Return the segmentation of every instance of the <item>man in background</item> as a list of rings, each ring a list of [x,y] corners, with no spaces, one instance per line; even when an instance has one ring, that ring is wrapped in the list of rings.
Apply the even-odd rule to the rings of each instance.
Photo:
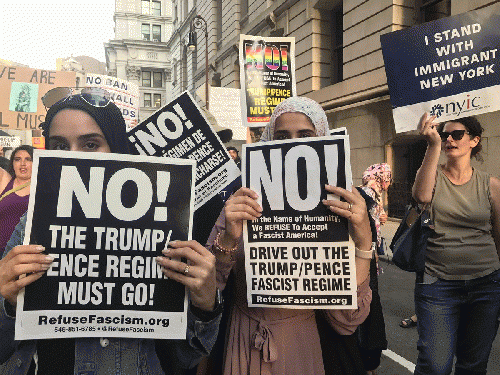
[[[239,168],[241,169],[241,160],[239,156],[238,151],[235,147],[231,146],[230,146],[226,148],[228,149],[227,150],[232,159],[234,160],[238,167]]]

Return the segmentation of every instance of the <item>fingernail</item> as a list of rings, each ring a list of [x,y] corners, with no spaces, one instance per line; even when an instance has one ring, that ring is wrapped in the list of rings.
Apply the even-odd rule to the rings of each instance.
[[[45,249],[43,246],[39,245],[38,244],[35,249],[40,252],[43,252]]]
[[[163,255],[164,254],[167,254],[171,252],[171,249],[170,248],[166,248],[162,250]]]
[[[47,270],[51,267],[50,266],[49,264],[42,264],[41,266],[42,270],[46,271]]]
[[[46,257],[45,255],[44,261],[51,263],[54,261],[54,257],[53,257],[49,255],[47,255]]]

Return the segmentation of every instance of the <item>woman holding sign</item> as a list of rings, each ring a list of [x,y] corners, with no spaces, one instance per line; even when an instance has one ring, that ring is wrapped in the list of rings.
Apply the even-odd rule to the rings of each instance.
[[[470,159],[481,151],[481,137],[483,129],[475,117],[468,117],[439,124],[435,122],[436,117],[424,113],[417,128],[429,143],[421,166],[417,173],[413,189],[413,196],[417,202],[429,205],[435,228],[428,241],[426,250],[425,273],[417,274],[415,289],[415,308],[418,319],[417,327],[419,335],[418,348],[419,352],[415,374],[448,374],[452,373],[453,359],[456,354],[455,374],[486,374],[488,359],[498,325],[497,319],[500,311],[500,263],[498,253],[500,242],[500,180],[472,167]],[[445,164],[439,165],[441,150],[445,152]]]
[[[187,340],[152,340],[125,338],[88,338],[33,340],[18,342],[14,340],[15,313],[18,293],[24,287],[40,278],[50,266],[53,259],[44,253],[44,248],[38,245],[22,245],[26,223],[25,214],[6,247],[6,254],[0,263],[0,362],[5,364],[3,371],[7,374],[69,374],[76,373],[109,374],[113,373],[134,374],[176,374],[180,369],[194,366],[202,356],[209,353],[217,335],[220,311],[215,282],[215,258],[208,250],[195,241],[178,241],[170,244],[170,248],[163,251],[166,256],[156,258],[166,276],[188,286],[190,297],[187,322]],[[48,149],[93,152],[128,153],[128,144],[125,131],[125,123],[120,110],[109,99],[103,89],[74,95],[69,88],[58,88],[48,92],[44,97],[44,103],[48,110],[45,123],[41,125],[47,141]],[[36,352],[36,364],[33,359]]]
[[[260,217],[262,209],[257,202],[257,194],[252,190],[242,186],[226,203],[225,208],[212,232],[207,245],[217,257],[217,275],[220,286],[224,287],[231,270],[235,271],[235,305],[232,309],[225,356],[224,374],[254,375],[258,374],[317,375],[325,374],[322,352],[314,310],[300,309],[259,308],[248,307],[242,238],[243,220],[253,220]],[[357,190],[350,191],[337,187],[327,185],[324,190],[345,200],[323,200],[323,204],[333,213],[349,219],[350,233],[356,245],[356,266],[358,310],[317,310],[340,335],[351,335],[368,314],[371,297],[369,285],[369,277],[370,260],[373,254],[372,245],[372,236],[365,201]],[[276,107],[268,125],[264,131],[261,140],[279,140],[321,136],[329,135],[328,123],[326,115],[320,105],[314,101],[306,98],[293,97],[284,101]]]

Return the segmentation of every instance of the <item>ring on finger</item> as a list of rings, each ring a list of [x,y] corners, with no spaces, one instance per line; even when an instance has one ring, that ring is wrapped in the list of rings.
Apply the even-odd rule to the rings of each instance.
[[[186,266],[184,269],[183,273],[187,276],[189,272],[190,267],[191,266],[187,265]]]
[[[350,203],[348,205],[348,210],[352,212],[352,209],[353,205],[354,204]]]

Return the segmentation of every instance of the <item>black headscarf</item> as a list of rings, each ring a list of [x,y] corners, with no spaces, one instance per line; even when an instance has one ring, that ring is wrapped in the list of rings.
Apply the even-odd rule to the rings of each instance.
[[[89,104],[79,95],[75,95],[67,99],[60,101],[53,105],[48,111],[44,122],[39,125],[43,131],[43,136],[48,139],[50,134],[50,124],[56,114],[63,109],[76,109],[81,110],[89,114],[96,122],[102,131],[104,135],[112,153],[130,154],[129,145],[126,134],[126,125],[120,109],[112,102],[108,103],[105,107],[95,107]]]

